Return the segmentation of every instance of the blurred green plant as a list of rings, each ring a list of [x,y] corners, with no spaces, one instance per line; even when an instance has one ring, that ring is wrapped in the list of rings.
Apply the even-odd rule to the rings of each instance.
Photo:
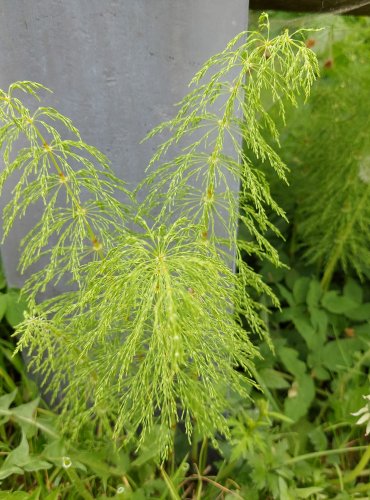
[[[327,24],[327,28],[309,38],[306,43],[317,53],[322,74],[309,101],[302,106],[299,112],[289,110],[287,114],[287,125],[282,133],[283,148],[281,156],[291,170],[289,177],[291,188],[288,198],[285,190],[271,179],[272,194],[286,211],[294,235],[293,248],[304,249],[304,257],[322,271],[321,281],[323,288],[328,288],[335,272],[351,273],[353,269],[362,279],[370,274],[370,242],[369,238],[370,212],[370,140],[368,132],[370,121],[370,101],[367,94],[370,84],[369,60],[370,50],[370,18],[357,18],[346,16],[324,16],[309,19],[313,26]],[[305,18],[278,21],[279,30],[283,26],[301,26]]]

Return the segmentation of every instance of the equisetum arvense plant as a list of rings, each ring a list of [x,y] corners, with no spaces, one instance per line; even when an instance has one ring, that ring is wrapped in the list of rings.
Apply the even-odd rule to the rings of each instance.
[[[17,327],[18,349],[29,352],[31,370],[35,371],[53,401],[59,406],[61,425],[67,433],[93,420],[120,445],[128,439],[142,440],[156,426],[164,457],[171,444],[175,423],[182,420],[190,437],[195,425],[200,436],[212,438],[216,432],[229,435],[225,419],[230,391],[247,397],[253,378],[253,358],[259,355],[249,335],[268,336],[262,317],[261,294],[274,295],[249,263],[256,259],[269,259],[278,266],[279,256],[266,237],[267,230],[277,231],[267,216],[267,209],[285,215],[271,197],[263,169],[273,169],[284,182],[287,169],[271,144],[278,144],[278,129],[268,110],[274,105],[283,119],[286,104],[296,105],[299,94],[307,97],[318,70],[315,54],[305,46],[303,31],[270,38],[267,15],[261,16],[260,31],[239,33],[223,51],[210,58],[193,78],[191,92],[181,101],[176,117],[151,131],[148,140],[163,132],[169,138],[159,146],[149,165],[148,175],[141,185],[132,190],[113,174],[103,153],[85,143],[69,118],[50,107],[27,108],[20,98],[23,92],[39,99],[47,89],[35,82],[16,82],[0,94],[0,135],[3,154],[2,188],[14,174],[19,178],[4,212],[4,238],[10,231],[14,221],[41,203],[40,219],[21,242],[20,269],[29,273],[23,290],[29,306],[23,322]],[[57,282],[61,282],[67,292],[42,301],[43,293]],[[146,193],[143,204],[135,202],[138,190]],[[264,168],[254,167],[254,157],[264,160]],[[248,236],[241,240],[238,236],[239,225]],[[239,195],[234,190],[235,182],[240,185]],[[17,141],[27,144],[19,150]],[[31,273],[37,262],[40,270]],[[69,138],[63,138],[63,128]]]

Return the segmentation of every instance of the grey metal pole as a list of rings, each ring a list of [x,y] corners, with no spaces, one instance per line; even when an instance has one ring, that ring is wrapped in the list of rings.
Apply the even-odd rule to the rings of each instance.
[[[5,88],[12,82],[18,80],[32,80],[40,82],[54,90],[54,94],[47,98],[47,103],[73,119],[85,140],[101,149],[110,159],[117,174],[134,185],[143,177],[145,168],[153,152],[153,144],[138,145],[140,141],[154,125],[173,116],[175,112],[173,104],[185,96],[188,81],[206,59],[223,48],[234,35],[246,28],[249,0],[0,0],[0,87]],[[32,213],[19,223],[1,250],[8,280],[11,286],[22,286],[24,279],[17,271],[19,241],[32,223]],[[9,190],[0,201],[1,209],[12,194]]]

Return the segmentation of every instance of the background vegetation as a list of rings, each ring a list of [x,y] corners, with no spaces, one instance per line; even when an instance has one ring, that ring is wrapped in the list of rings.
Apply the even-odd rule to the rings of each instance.
[[[60,435],[56,423],[57,417],[38,396],[36,386],[27,375],[20,355],[12,356],[15,340],[10,335],[22,316],[22,307],[16,290],[7,289],[5,279],[1,279],[0,311],[1,315],[0,373],[1,387],[0,408],[1,498],[29,499],[88,498],[116,498],[129,499],[168,498],[315,499],[333,498],[337,499],[370,498],[370,444],[365,434],[370,417],[370,400],[362,398],[369,393],[370,333],[370,256],[369,252],[370,192],[369,86],[370,20],[348,17],[288,18],[275,15],[271,28],[277,32],[286,26],[327,26],[324,30],[310,35],[305,43],[318,53],[321,73],[310,100],[288,114],[281,138],[281,157],[291,170],[288,176],[289,186],[283,185],[272,172],[268,179],[272,196],[285,211],[289,223],[274,213],[268,214],[284,237],[280,239],[272,229],[267,239],[276,247],[285,266],[277,267],[266,259],[261,261],[244,250],[241,256],[271,287],[281,306],[277,307],[270,294],[248,289],[248,295],[260,305],[259,313],[267,325],[271,341],[255,332],[250,341],[259,346],[262,358],[256,360],[253,375],[262,390],[246,384],[245,390],[252,398],[247,399],[235,393],[229,395],[231,408],[226,419],[229,435],[227,441],[217,434],[212,445],[195,424],[191,447],[182,427],[175,428],[175,445],[166,461],[158,466],[159,446],[154,436],[160,431],[154,425],[138,452],[134,443],[115,452],[103,427],[83,426],[73,442]],[[276,121],[282,120],[266,92],[265,104]],[[249,244],[250,236],[245,226],[240,228],[239,237]]]

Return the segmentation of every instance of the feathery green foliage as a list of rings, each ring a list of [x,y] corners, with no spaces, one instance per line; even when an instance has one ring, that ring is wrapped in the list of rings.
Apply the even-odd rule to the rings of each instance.
[[[1,142],[4,149],[5,170],[1,178],[2,185],[17,170],[21,176],[5,213],[5,235],[14,221],[39,199],[45,205],[40,221],[23,240],[22,271],[46,255],[47,265],[26,282],[30,312],[17,329],[20,349],[27,349],[32,356],[31,367],[39,373],[54,398],[61,397],[62,422],[67,431],[72,418],[77,433],[80,425],[94,419],[120,443],[129,438],[142,440],[159,422],[162,457],[168,452],[176,422],[183,420],[189,437],[195,424],[201,436],[213,437],[217,431],[227,436],[228,430],[224,412],[228,407],[227,395],[230,390],[247,398],[256,351],[239,317],[245,317],[251,330],[264,336],[265,328],[259,313],[263,306],[253,297],[262,292],[272,295],[258,274],[241,260],[242,252],[278,263],[278,254],[265,237],[266,230],[272,227],[267,216],[267,206],[283,215],[271,196],[264,172],[253,166],[252,158],[257,157],[271,165],[280,178],[285,179],[285,166],[267,140],[269,136],[278,143],[277,128],[265,102],[275,102],[284,118],[286,103],[295,105],[299,93],[307,97],[318,70],[315,56],[304,44],[302,31],[270,38],[267,16],[261,16],[261,32],[242,33],[229,43],[226,49],[209,60],[193,79],[194,89],[182,102],[175,119],[157,127],[149,136],[168,131],[171,137],[159,147],[149,166],[159,163],[140,188],[150,188],[146,200],[136,211],[134,200],[130,209],[115,199],[114,191],[118,189],[133,197],[111,172],[103,155],[83,142],[70,121],[51,108],[38,108],[33,115],[14,94],[18,89],[35,96],[42,86],[28,82],[18,83],[0,95]],[[71,280],[71,291],[41,302],[36,300],[37,293],[62,278]],[[52,125],[53,120],[63,124],[75,138],[65,140]],[[237,233],[239,219],[245,225],[250,240],[239,244]],[[15,142],[22,133],[30,145],[15,153]],[[129,232],[124,225],[130,215],[137,228]],[[235,252],[238,274],[233,274],[230,264]],[[231,182],[240,185],[240,197],[236,196]],[[50,251],[47,246],[52,236],[56,238]],[[181,150],[172,156],[172,145]],[[242,148],[243,139],[250,153]]]
[[[346,272],[353,268],[361,278],[370,268],[370,137],[368,132],[370,124],[370,104],[369,100],[370,76],[368,65],[370,50],[370,22],[368,18],[331,17],[327,18],[330,28],[310,41],[318,53],[323,70],[322,76],[315,88],[308,104],[299,113],[292,113],[289,117],[283,139],[285,146],[282,156],[292,170],[291,204],[293,213],[287,216],[295,222],[297,243],[304,249],[307,260],[323,269],[322,286],[327,288],[335,271],[341,269]],[[289,210],[287,203],[281,205]],[[324,23],[325,19],[319,19],[320,24]],[[280,189],[277,185],[274,194]],[[285,198],[287,193],[281,193]]]
[[[325,78],[317,88],[312,103],[312,114],[308,118],[310,126],[306,133],[310,135],[308,157],[311,163],[305,174],[305,190],[298,216],[301,220],[302,239],[307,242],[307,255],[311,261],[321,260],[326,264],[322,285],[327,286],[338,264],[345,269],[352,266],[361,277],[363,271],[370,268],[370,138],[368,132],[370,124],[370,109],[368,95],[370,84],[370,77],[367,64],[370,53],[370,23],[366,21],[356,30],[351,29],[351,23],[347,23],[345,34],[338,40],[329,40],[333,56],[332,60],[328,59]],[[322,149],[314,146],[318,133],[326,147]],[[308,188],[312,194],[312,187],[317,185],[314,204]],[[330,117],[330,124],[322,119],[322,116]],[[318,109],[321,117],[318,123]]]
[[[243,250],[260,258],[268,258],[277,265],[279,261],[277,253],[264,236],[267,229],[277,230],[270,224],[265,207],[270,207],[281,216],[285,215],[271,197],[265,173],[255,167],[253,162],[255,158],[267,163],[284,182],[287,167],[266,139],[279,143],[279,136],[276,122],[268,112],[271,103],[276,104],[280,117],[284,120],[286,103],[297,105],[297,97],[302,94],[307,98],[318,71],[317,61],[312,51],[307,49],[302,40],[302,30],[290,35],[287,31],[273,38],[269,37],[269,21],[265,14],[260,17],[260,31],[241,33],[229,42],[225,50],[209,59],[197,73],[190,84],[196,87],[183,99],[176,117],[154,128],[147,138],[166,131],[170,136],[158,149],[148,167],[157,166],[142,183],[150,186],[149,194],[144,203],[144,212],[156,205],[161,207],[158,219],[166,221],[177,212],[200,226],[202,237],[219,246],[223,243],[236,253],[237,265],[243,275],[244,269],[238,239],[238,228],[241,221],[251,239]],[[182,153],[165,161],[171,148],[181,149]],[[235,186],[240,186],[239,197],[235,196]],[[161,187],[165,194],[159,199],[158,191]],[[252,281],[250,275],[246,270],[246,281]]]
[[[5,239],[17,217],[22,217],[30,207],[40,201],[44,204],[40,219],[22,242],[22,254],[19,267],[24,271],[42,258],[42,272],[34,274],[26,286],[27,293],[34,298],[39,289],[44,290],[49,283],[59,281],[66,273],[79,282],[81,274],[81,264],[89,254],[102,254],[114,245],[115,229],[122,226],[125,219],[125,209],[113,194],[117,189],[127,192],[123,183],[110,172],[107,160],[101,152],[82,141],[79,133],[70,120],[52,108],[39,107],[33,114],[14,94],[21,91],[38,98],[37,92],[48,89],[39,84],[31,82],[18,82],[11,85],[7,93],[0,91],[0,117],[2,124],[0,131],[0,143],[3,147],[4,169],[1,174],[0,185],[1,190],[9,177],[19,171],[19,178],[12,192],[12,198],[3,213]],[[71,139],[63,139],[59,131],[53,126],[55,122],[66,129],[71,135]],[[29,145],[13,152],[22,136],[27,140]],[[48,244],[54,235],[52,248],[48,249]],[[85,245],[88,238],[90,246]]]

